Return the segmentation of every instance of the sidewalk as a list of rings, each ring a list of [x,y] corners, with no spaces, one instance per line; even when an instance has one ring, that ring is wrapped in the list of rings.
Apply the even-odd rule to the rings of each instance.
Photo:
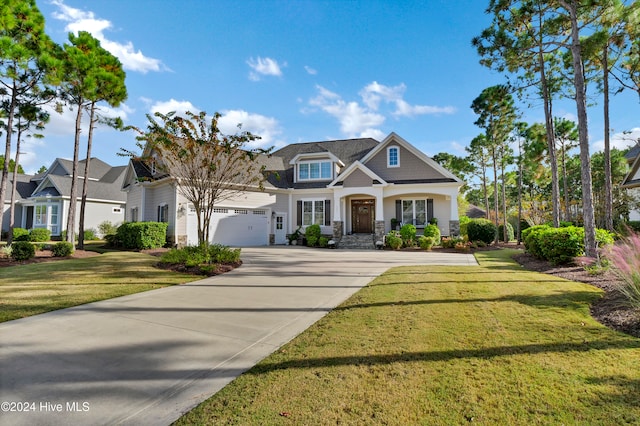
[[[0,324],[0,402],[15,403],[8,408],[23,412],[5,412],[6,403],[0,415],[0,425],[71,425],[104,424],[157,425],[169,424],[300,333],[381,273],[393,266],[426,264],[478,265],[470,254],[419,252],[316,250],[302,247],[243,248],[243,266],[229,273],[191,283],[94,303]]]

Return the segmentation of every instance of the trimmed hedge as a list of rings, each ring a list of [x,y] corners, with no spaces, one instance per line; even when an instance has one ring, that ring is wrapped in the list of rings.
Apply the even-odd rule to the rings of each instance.
[[[305,231],[306,240],[307,242],[307,246],[313,247],[318,245],[321,234],[321,228],[319,224],[314,224],[307,227]]]
[[[13,228],[13,241],[30,241],[30,237],[29,232],[27,229],[21,228]]]
[[[35,257],[35,246],[31,242],[25,241],[16,241],[11,244],[11,256],[14,260],[21,261],[30,259]]]
[[[491,244],[495,239],[497,228],[495,224],[491,221],[487,219],[483,219],[473,219],[468,223],[467,228],[468,241],[482,241],[487,244]]]
[[[69,256],[73,253],[74,249],[73,244],[64,240],[53,245],[52,249],[52,253],[54,257],[65,257]]]
[[[434,242],[434,244],[440,242],[441,238],[441,233],[437,225],[435,224],[430,224],[425,227],[424,230],[423,234],[425,237],[429,237],[433,238]],[[419,243],[420,245],[420,240]]]
[[[50,241],[51,235],[51,231],[45,228],[35,228],[30,230],[30,240],[33,242],[43,242]]]
[[[122,224],[118,229],[116,236],[117,240],[124,248],[131,249],[136,249],[140,250],[145,249],[159,248],[164,246],[166,242],[166,233],[168,224],[163,222],[128,222]]]
[[[558,228],[553,228],[546,225],[539,225],[526,229],[523,233],[525,243],[525,247],[529,253],[541,259],[549,261],[554,264],[563,264],[571,262],[575,257],[584,255],[584,228],[580,227],[570,226]],[[596,240],[598,247],[601,247],[612,244],[614,240],[614,236],[611,232],[601,229],[596,229]]]

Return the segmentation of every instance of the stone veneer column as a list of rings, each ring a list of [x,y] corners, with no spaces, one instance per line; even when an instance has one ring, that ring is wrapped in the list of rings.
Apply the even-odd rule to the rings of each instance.
[[[340,241],[343,235],[343,221],[334,221],[332,222],[333,228],[333,238],[336,243]]]
[[[383,221],[375,221],[375,237],[376,241],[382,241],[385,234],[385,222]]]
[[[450,220],[449,223],[449,236],[460,236],[460,224],[458,220]]]

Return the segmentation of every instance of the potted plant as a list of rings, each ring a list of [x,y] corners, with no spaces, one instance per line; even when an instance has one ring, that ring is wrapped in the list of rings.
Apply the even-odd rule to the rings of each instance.
[[[399,222],[397,218],[391,218],[391,230],[397,230],[398,228]]]
[[[301,227],[300,227],[294,231],[294,232],[290,234],[288,238],[289,238],[290,245],[297,245],[298,240],[301,234]]]

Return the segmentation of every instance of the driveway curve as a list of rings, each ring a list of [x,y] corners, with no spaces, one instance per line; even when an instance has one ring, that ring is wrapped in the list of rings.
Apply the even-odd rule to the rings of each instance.
[[[296,247],[243,248],[243,266],[229,273],[186,284],[84,305],[0,324],[0,401],[2,405],[0,424],[23,425],[126,424],[137,425],[156,425],[169,424],[300,333],[387,269],[404,265],[478,265],[472,255],[451,253],[325,250]]]

